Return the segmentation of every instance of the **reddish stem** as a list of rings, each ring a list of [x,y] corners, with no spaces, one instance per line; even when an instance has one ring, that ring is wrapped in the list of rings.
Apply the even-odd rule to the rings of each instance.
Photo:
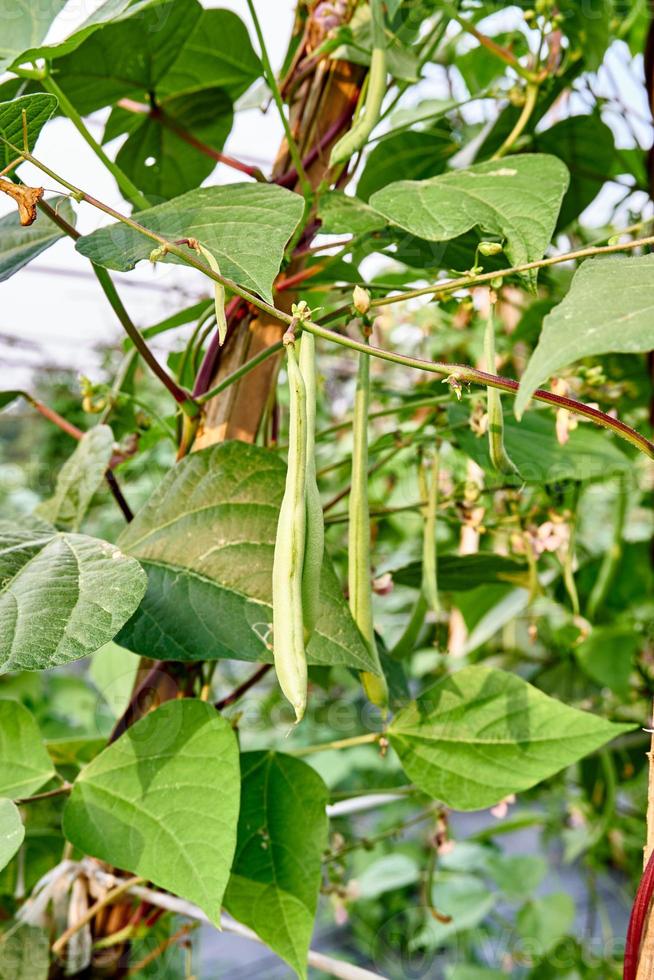
[[[645,929],[647,925],[648,915],[654,894],[654,853],[649,859],[641,879],[639,886],[632,908],[626,941],[623,971],[623,980],[636,980],[642,942]]]
[[[247,679],[227,696],[215,703],[215,709],[221,710],[237,701],[267,673],[271,668],[272,664],[265,664],[260,667]]]
[[[339,117],[334,121],[307,154],[303,160],[303,169],[308,169],[319,157],[325,148],[334,140],[350,121],[355,110],[358,99],[351,100]],[[276,183],[283,187],[292,188],[298,180],[297,170],[293,167],[276,179]]]

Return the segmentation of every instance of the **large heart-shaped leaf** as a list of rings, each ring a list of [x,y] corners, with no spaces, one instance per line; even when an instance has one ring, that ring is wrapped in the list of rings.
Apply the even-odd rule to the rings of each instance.
[[[50,757],[44,746],[37,723],[29,711],[20,702],[3,699],[0,703],[0,796],[16,799],[33,794],[49,781],[55,773]]]
[[[272,565],[278,515],[285,484],[285,466],[277,455],[265,449],[230,441],[190,455],[168,473],[155,493],[119,538],[120,547],[139,559],[148,574],[148,589],[142,605],[120,635],[119,642],[134,651],[163,659],[190,660],[227,658],[270,663],[273,658],[266,641],[272,619]],[[307,650],[309,664],[343,664],[373,672],[377,669],[350,615],[331,564],[325,556],[322,573],[320,618]]]
[[[7,930],[0,943],[0,980],[47,980],[50,962],[49,950],[50,944],[48,935],[43,929],[21,924]]]
[[[36,221],[29,227],[20,226],[17,211],[0,218],[0,282],[9,278],[57,241],[64,236],[64,232],[44,213],[38,212]],[[75,225],[75,214],[68,200],[60,197],[50,199],[48,203],[71,225]]]
[[[71,53],[57,58],[55,65],[57,83],[79,112],[86,114],[130,96],[143,101],[152,92],[174,62],[202,12],[198,0],[166,0],[155,5],[147,4],[131,10],[129,16],[107,24],[87,38]]]
[[[165,6],[170,0],[105,0],[89,17],[64,40],[54,44],[43,45],[39,43],[45,36],[45,31],[40,32],[40,39],[35,31],[26,43],[39,46],[26,48],[23,44],[14,61],[16,65],[42,58],[50,61],[56,57],[58,58],[76,49],[85,40],[101,28],[105,29],[108,25],[133,16],[148,8]],[[35,9],[40,6],[36,4],[29,4]]]
[[[220,924],[220,909],[235,848],[240,790],[238,742],[230,724],[210,705],[195,699],[168,702],[139,721],[81,770],[63,812],[63,829],[68,840],[81,850],[150,880],[155,884],[199,905],[215,924]]]
[[[223,89],[232,101],[236,99],[262,74],[261,62],[253,50],[247,29],[239,17],[228,9],[204,10],[180,52],[178,57],[160,84],[160,92],[164,95],[177,95],[190,93],[211,87]]]
[[[555,157],[543,154],[514,155],[502,161],[487,161],[464,170],[450,172],[428,180],[396,182],[373,194],[369,204],[392,222],[417,237],[431,241],[445,241],[455,238],[476,227],[505,239],[504,250],[510,261],[516,265],[540,259],[551,242],[563,197],[568,186],[569,174],[564,164]]]
[[[654,349],[654,255],[634,257],[594,259],[584,262],[576,273],[569,291],[563,301],[546,316],[539,341],[523,376],[515,404],[516,415],[520,417],[533,393],[543,381],[582,358],[613,352],[637,353]]]
[[[197,238],[215,257],[223,274],[272,302],[272,283],[279,270],[285,246],[302,217],[304,206],[301,196],[274,185],[237,183],[228,185],[200,188],[135,215],[136,221],[172,241],[181,238]],[[115,223],[81,238],[76,245],[77,250],[97,264],[120,271],[129,271],[140,261],[149,257],[153,248],[153,240],[121,223]],[[167,259],[176,261],[173,255]]]
[[[94,496],[102,482],[111,458],[114,444],[113,432],[108,425],[98,425],[84,434],[73,453],[59,471],[54,496],[37,507],[37,514],[45,520],[66,530],[78,531]]]
[[[12,101],[0,103],[0,170],[16,159],[23,147],[24,140],[23,125],[23,112],[25,112],[28,146],[32,150],[43,126],[51,117],[57,107],[57,100],[54,96],[42,93],[20,97]],[[6,145],[3,140],[7,141],[11,146]]]
[[[306,978],[308,949],[313,928],[321,877],[321,860],[327,841],[328,822],[325,809],[328,802],[328,790],[316,771],[300,760],[278,753],[259,751],[241,755],[242,788],[236,852],[231,875],[225,896],[225,906],[238,920],[251,927],[263,941],[290,964],[300,977]]]
[[[526,790],[586,755],[622,733],[633,729],[633,725],[615,724],[595,715],[575,709],[546,695],[514,674],[490,668],[477,666],[465,668],[446,678],[397,714],[390,727],[390,740],[409,776],[422,791],[457,810],[475,810],[490,806],[511,794]]]
[[[112,544],[83,535],[59,533],[45,524],[36,522],[20,529],[13,522],[5,521],[0,524],[0,673],[18,669],[44,669],[78,659],[92,653],[111,640],[137,607],[145,591],[146,577],[138,562],[128,557]]]
[[[4,869],[14,856],[20,847],[24,839],[25,831],[18,809],[10,799],[0,797],[0,870]]]
[[[51,24],[59,12],[66,5],[67,0],[42,0],[36,3],[18,4],[13,0],[0,0],[0,21],[2,28],[0,35],[0,73],[30,46],[40,43],[44,39]]]
[[[211,88],[195,93],[172,97],[158,103],[158,115],[128,113],[119,108],[111,115],[114,120],[122,115],[129,135],[117,154],[116,162],[141,190],[155,203],[178,196],[200,185],[215,167],[216,161],[210,156],[200,152],[176,132],[174,127],[179,126],[185,133],[218,151],[222,149],[233,123],[232,104],[223,89]]]
[[[448,158],[456,151],[456,145],[453,141],[451,128],[446,123],[425,132],[419,131],[405,131],[388,136],[378,142],[367,157],[365,166],[357,184],[357,195],[366,202],[372,194],[391,183],[400,171],[408,179],[418,180],[432,177],[443,172]]]

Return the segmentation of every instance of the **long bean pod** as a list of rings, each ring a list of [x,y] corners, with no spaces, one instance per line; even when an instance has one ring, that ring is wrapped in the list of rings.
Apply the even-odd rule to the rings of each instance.
[[[372,601],[370,550],[370,522],[368,492],[368,421],[370,378],[370,359],[368,355],[359,354],[353,424],[353,443],[351,485],[349,501],[348,576],[350,610],[374,660],[379,664],[379,657],[374,634]],[[379,665],[379,675],[369,672],[362,672],[361,678],[367,695],[373,703],[384,706],[387,702],[387,688]]]
[[[316,384],[315,337],[306,331],[301,337],[299,367],[304,382],[306,401],[306,463],[305,486],[306,508],[306,528],[304,562],[302,582],[302,598],[305,633],[305,641],[308,642],[318,620],[320,601],[320,585],[324,548],[324,519],[322,505],[316,477],[315,442],[316,416]]]
[[[422,591],[429,608],[434,614],[438,615],[440,611],[440,604],[438,590],[436,525],[437,521],[438,493],[438,488],[440,468],[440,454],[437,444],[434,450],[424,518],[423,543]]]
[[[503,475],[515,475],[519,472],[506,450],[504,442],[504,420],[500,394],[495,388],[487,387],[487,405],[490,460],[495,470]],[[491,304],[484,335],[484,354],[487,372],[495,373],[495,332],[493,312],[493,304]]]
[[[367,92],[363,112],[348,132],[344,134],[333,147],[330,158],[330,167],[346,162],[364,146],[370,134],[380,119],[382,105],[386,90],[386,40],[382,0],[370,0],[372,28],[372,50]]]
[[[275,668],[282,691],[294,708],[297,722],[303,717],[307,698],[307,668],[305,648],[302,597],[302,585],[306,530],[306,397],[303,379],[297,362],[294,335],[286,334],[285,339],[288,372],[290,413],[288,463],[285,490],[280,510],[274,553],[272,585],[273,603],[273,649]]]

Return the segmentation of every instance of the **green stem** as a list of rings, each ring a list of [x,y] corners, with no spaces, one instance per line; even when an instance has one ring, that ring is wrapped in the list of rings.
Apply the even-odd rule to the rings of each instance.
[[[416,601],[408,623],[403,634],[391,650],[389,655],[394,659],[398,660],[410,655],[414,650],[424,623],[428,606],[424,593],[421,591]]]
[[[106,269],[102,267],[92,263],[93,270],[106,297],[129,338],[138,352],[150,369],[168,390],[185,414],[192,418],[198,415],[198,407],[190,394],[180,387],[159,363],[129,316]]]
[[[623,476],[619,479],[613,530],[613,538],[610,546],[604,555],[601,566],[590,594],[588,601],[586,613],[588,619],[593,623],[601,611],[618,568],[623,550],[623,538],[628,506],[627,478]]]
[[[468,288],[489,283],[493,280],[548,267],[563,263],[601,255],[608,255],[654,245],[654,235],[624,243],[619,243],[603,246],[590,246],[496,271],[461,277],[450,280],[444,280],[431,286],[405,291],[398,295],[377,298],[372,301],[371,307],[379,307],[405,301],[410,299]]]
[[[569,537],[563,562],[563,580],[566,591],[570,599],[572,610],[575,617],[580,615],[580,606],[578,592],[574,575],[574,566],[576,539],[578,519],[578,508],[580,493],[580,485],[575,483],[572,493],[570,528]]]
[[[40,80],[43,88],[58,99],[60,106],[67,117],[73,124],[85,141],[113,176],[123,194],[137,209],[142,210],[148,209],[151,205],[147,198],[136,186],[117,164],[109,158],[100,144],[96,141],[87,128],[82,118],[68,98],[51,76],[47,75]]]
[[[159,363],[145,341],[142,335],[129,316],[106,269],[92,262],[92,269],[107,299],[132,343],[142,358],[171,394],[183,411],[193,417],[197,415],[198,409],[190,394],[180,387]],[[56,210],[42,200],[39,204],[40,209],[70,237],[76,242],[81,236],[77,230],[57,214]],[[56,175],[55,179],[61,181]]]
[[[536,107],[539,90],[539,84],[536,82],[527,83],[525,102],[521,113],[515,125],[503,143],[491,159],[496,160],[500,159],[506,155],[512,148],[524,131]]]
[[[225,377],[213,388],[202,395],[198,396],[196,400],[198,404],[202,405],[216,396],[246,375],[268,359],[282,351],[284,346],[282,340],[265,348],[234,371]]]
[[[262,63],[266,80],[276,105],[285,134],[288,148],[291,158],[301,184],[304,196],[308,199],[312,196],[313,190],[303,165],[302,158],[290,128],[290,125],[284,110],[284,105],[274,72],[271,65],[259,19],[255,9],[253,0],[247,0],[248,7],[253,21],[259,44]]]
[[[340,335],[313,321],[304,321],[303,327],[322,339],[387,361],[445,377],[458,383],[477,384],[516,394],[519,388],[517,382],[462,365],[428,361],[364,344],[344,335]],[[70,190],[75,199],[88,203],[153,241],[166,246],[166,250],[214,281],[219,283],[260,310],[287,324],[291,323],[292,317],[225,277],[215,272],[197,258],[192,250],[182,248],[82,191],[59,176],[29,153],[24,158]],[[596,248],[587,248],[500,271],[450,281],[440,286],[405,293],[398,297],[389,297],[383,302],[388,303],[440,291],[472,286],[495,278],[593,255],[615,253],[654,244],[654,236],[636,241]],[[582,403],[538,388],[532,396],[534,400],[568,410],[588,419],[620,436],[650,458],[654,459],[654,443],[621,421]],[[20,153],[20,150],[1,136],[0,141]],[[372,307],[385,304],[373,301]]]
[[[375,742],[379,742],[382,737],[381,733],[374,732],[333,741],[326,743],[301,748],[289,753],[296,757],[303,757],[307,755],[325,751],[337,750]]]

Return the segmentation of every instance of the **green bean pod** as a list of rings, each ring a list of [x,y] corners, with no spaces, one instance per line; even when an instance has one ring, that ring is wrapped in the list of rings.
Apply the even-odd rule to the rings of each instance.
[[[305,634],[305,643],[309,640],[318,620],[320,604],[320,585],[324,548],[324,521],[322,505],[316,477],[315,444],[316,412],[316,384],[315,337],[306,330],[302,335],[300,347],[299,368],[304,382],[306,398],[306,467],[305,486],[306,508],[306,532],[302,586],[302,599]]]
[[[487,391],[487,405],[490,460],[495,470],[501,474],[514,476],[518,474],[517,468],[506,451],[504,443],[504,419],[501,402],[501,397],[497,389],[489,387]],[[486,368],[491,373],[495,373],[495,337],[492,305],[486,324],[484,340],[484,353]]]
[[[386,93],[386,76],[387,70],[386,41],[382,0],[370,0],[372,24],[372,50],[367,92],[363,112],[349,131],[342,136],[333,147],[330,158],[330,167],[346,162],[365,145],[370,134],[379,121],[384,97]]]
[[[439,465],[440,455],[438,446],[435,446],[431,470],[431,478],[428,489],[423,534],[422,592],[429,608],[438,616],[440,610],[440,603],[438,591],[436,526],[438,499]]]
[[[285,488],[279,516],[274,554],[272,583],[273,605],[273,652],[276,672],[282,691],[294,708],[297,722],[302,719],[306,707],[307,693],[307,668],[305,648],[302,599],[302,585],[306,530],[306,432],[307,428],[305,387],[296,358],[294,341],[286,342],[290,409],[288,464]]]
[[[377,705],[386,706],[388,697],[386,685],[381,669],[374,633],[372,601],[370,551],[370,523],[368,493],[368,428],[370,373],[370,356],[359,353],[353,424],[353,441],[351,484],[349,503],[348,569],[349,602],[352,615],[373,657],[379,666],[380,675],[362,671],[361,679],[368,698]]]

